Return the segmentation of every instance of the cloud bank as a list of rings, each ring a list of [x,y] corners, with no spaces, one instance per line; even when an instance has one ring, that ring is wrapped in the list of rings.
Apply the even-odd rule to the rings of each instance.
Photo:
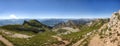
[[[15,14],[11,14],[10,16],[9,14],[10,19],[19,19]]]

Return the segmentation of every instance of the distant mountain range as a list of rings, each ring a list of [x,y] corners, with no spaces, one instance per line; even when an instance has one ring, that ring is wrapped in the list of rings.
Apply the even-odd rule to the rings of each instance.
[[[65,22],[61,22],[61,23],[55,25],[54,28],[58,28],[67,27],[77,28],[78,26],[86,24],[91,22],[93,20],[91,19],[75,19],[73,20],[69,20]]]
[[[60,23],[67,22],[69,20],[74,20],[75,23],[76,21],[76,24],[83,23],[87,21],[90,21],[90,19],[35,19],[42,23],[49,26],[53,26]],[[0,26],[9,25],[19,24],[23,24],[24,20],[28,21],[32,19],[6,19],[4,20],[0,20]]]

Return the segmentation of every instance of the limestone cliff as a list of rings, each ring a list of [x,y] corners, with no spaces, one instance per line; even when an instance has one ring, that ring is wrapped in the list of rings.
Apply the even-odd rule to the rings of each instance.
[[[89,45],[90,46],[120,46],[120,11],[113,13],[111,19],[110,17],[110,21],[106,24],[106,27],[105,25],[101,27],[105,27],[101,29],[100,29],[97,35],[96,35],[92,38],[91,39]],[[95,43],[96,43],[96,44],[95,45]]]

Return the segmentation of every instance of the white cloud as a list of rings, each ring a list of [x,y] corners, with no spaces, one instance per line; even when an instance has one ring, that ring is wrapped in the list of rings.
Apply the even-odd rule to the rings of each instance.
[[[9,19],[19,19],[15,14],[11,14],[9,17],[11,18]]]

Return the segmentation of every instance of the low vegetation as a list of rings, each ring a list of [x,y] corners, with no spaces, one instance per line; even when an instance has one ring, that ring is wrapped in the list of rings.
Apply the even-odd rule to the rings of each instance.
[[[7,36],[4,34],[2,34],[3,36],[4,37],[14,44],[16,46],[45,46],[48,45],[46,46],[51,45],[54,43],[57,43],[58,41],[54,38],[50,36],[56,35],[56,33],[55,32],[51,32],[47,31],[48,32],[39,33],[30,38],[15,38]]]
[[[64,29],[60,29],[56,32],[59,33],[64,33],[68,31],[69,30]]]
[[[0,46],[6,46],[1,42],[0,42]]]

